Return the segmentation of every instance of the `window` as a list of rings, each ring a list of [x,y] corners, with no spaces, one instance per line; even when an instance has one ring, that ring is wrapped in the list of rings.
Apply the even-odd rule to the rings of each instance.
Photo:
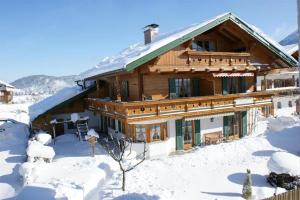
[[[292,101],[289,101],[288,104],[289,107],[292,107]]]
[[[121,84],[121,96],[122,100],[127,101],[128,101],[129,97],[129,84],[128,80],[123,80]]]
[[[118,131],[121,132],[122,132],[121,121],[120,120],[116,120],[118,121]]]
[[[158,124],[154,125],[152,125],[150,130],[151,138],[152,141],[156,141],[161,140],[161,132],[160,125]]]
[[[192,50],[199,51],[216,51],[216,47],[214,42],[212,41],[194,41],[192,44]]]
[[[182,132],[184,139],[184,144],[191,144],[192,142],[192,131],[193,133],[192,125],[192,121],[183,121],[182,124]]]
[[[295,82],[294,79],[290,78],[292,79],[275,79],[274,82],[274,86],[275,88],[286,87],[291,87],[295,86]]]
[[[277,108],[280,109],[282,108],[281,102],[277,102]]]
[[[145,141],[146,139],[146,129],[145,127],[141,125],[137,125],[136,128],[136,136],[135,134],[136,138],[136,141],[141,142]]]

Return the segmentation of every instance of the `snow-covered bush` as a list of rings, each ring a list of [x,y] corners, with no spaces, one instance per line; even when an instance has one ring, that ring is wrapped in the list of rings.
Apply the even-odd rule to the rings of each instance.
[[[252,184],[251,173],[249,169],[247,169],[247,175],[243,185],[242,196],[244,199],[249,200],[252,198]]]
[[[300,176],[300,157],[294,155],[287,152],[276,152],[274,153],[273,153],[267,165],[269,170],[278,174],[286,173],[292,176]]]
[[[32,176],[32,171],[34,167],[34,164],[30,162],[26,162],[22,164],[19,169],[19,173],[23,179],[24,184],[27,184],[31,182],[33,177]]]
[[[48,146],[46,146],[37,141],[33,140],[34,141],[30,141],[28,146],[27,151],[28,160],[29,162],[33,162],[37,160],[42,159],[50,163],[55,155],[54,149],[52,147]]]
[[[35,137],[37,141],[44,145],[49,145],[47,144],[51,143],[52,139],[51,135],[47,133],[43,132],[39,132],[41,133],[38,133]]]

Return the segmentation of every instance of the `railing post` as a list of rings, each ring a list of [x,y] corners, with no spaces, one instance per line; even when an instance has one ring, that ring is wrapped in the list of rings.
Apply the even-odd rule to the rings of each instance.
[[[161,106],[157,105],[156,106],[157,115],[160,115],[160,107]]]

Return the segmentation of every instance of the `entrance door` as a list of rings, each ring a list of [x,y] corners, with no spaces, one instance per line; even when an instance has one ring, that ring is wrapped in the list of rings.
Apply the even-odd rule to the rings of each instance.
[[[190,149],[192,147],[193,139],[193,125],[192,121],[183,121],[182,124],[182,130],[184,146],[185,151],[186,149]]]

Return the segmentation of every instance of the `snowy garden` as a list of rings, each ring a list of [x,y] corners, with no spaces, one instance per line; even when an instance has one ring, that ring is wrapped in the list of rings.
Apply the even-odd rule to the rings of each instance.
[[[146,160],[126,175],[126,191],[122,192],[122,175],[118,163],[113,160],[99,144],[95,144],[95,157],[88,141],[81,141],[73,134],[67,134],[57,137],[55,145],[48,134],[40,134],[28,141],[28,133],[26,106],[16,105],[0,105],[2,110],[6,111],[5,115],[20,121],[1,121],[0,127],[1,131],[0,138],[0,161],[2,169],[0,173],[0,199],[11,198],[18,194],[18,199],[32,199],[32,194],[39,199],[59,199],[63,198],[72,199],[199,199],[242,199],[243,184],[247,174],[247,169],[251,169],[252,187],[252,194],[254,199],[260,199],[271,196],[275,193],[281,193],[286,189],[272,187],[267,181],[267,177],[271,170],[279,173],[282,172],[299,175],[299,159],[300,123],[299,119],[291,117],[269,118],[261,118],[254,134],[236,141],[214,145],[198,147],[188,152],[174,154],[167,157],[162,157],[155,159]]]

